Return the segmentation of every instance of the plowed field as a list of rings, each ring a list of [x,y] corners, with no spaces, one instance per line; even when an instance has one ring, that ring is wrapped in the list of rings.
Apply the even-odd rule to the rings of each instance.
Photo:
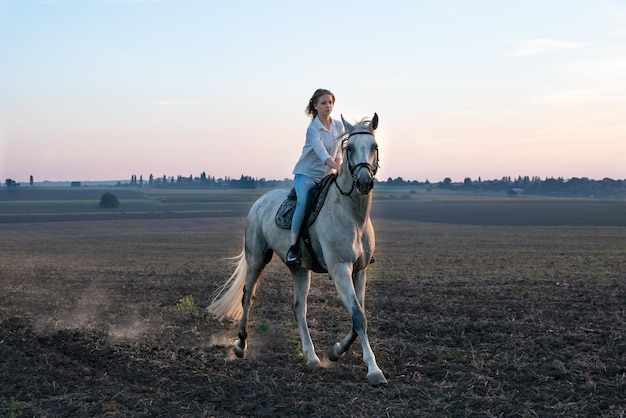
[[[369,268],[366,301],[370,342],[389,383],[383,387],[369,387],[358,343],[337,364],[326,361],[326,349],[349,331],[349,319],[327,275],[314,274],[308,312],[311,335],[325,367],[311,372],[306,369],[291,308],[292,286],[288,271],[276,256],[263,274],[253,310],[247,358],[235,359],[230,342],[236,337],[237,324],[215,320],[205,309],[214,291],[232,274],[233,262],[223,259],[240,253],[244,222],[242,204],[227,205],[208,202],[193,202],[193,209],[204,208],[201,215],[145,212],[115,216],[58,212],[25,219],[34,210],[6,215],[0,223],[0,416],[62,417],[66,416],[233,417],[269,416],[440,417],[624,416],[626,408],[626,226],[620,224],[624,202],[569,204],[553,208],[553,201],[526,201],[522,207],[509,202],[374,202],[373,220],[377,235],[376,263]]]

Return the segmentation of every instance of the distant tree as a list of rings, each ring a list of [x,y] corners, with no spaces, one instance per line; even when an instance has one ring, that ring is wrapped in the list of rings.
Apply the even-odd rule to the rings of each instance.
[[[451,178],[447,177],[443,180],[444,181],[439,183],[439,187],[445,189],[450,188],[452,182]]]
[[[33,186],[34,182],[34,179],[32,175],[31,174],[29,182],[30,186]]]
[[[14,187],[19,186],[19,183],[9,178],[5,180],[5,185],[8,187]]]
[[[117,208],[119,207],[120,203],[117,197],[113,194],[109,192],[107,192],[101,196],[101,198],[99,206],[101,208]]]

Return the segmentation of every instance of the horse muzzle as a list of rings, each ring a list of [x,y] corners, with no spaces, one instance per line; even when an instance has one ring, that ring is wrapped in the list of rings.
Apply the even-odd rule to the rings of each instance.
[[[369,170],[360,169],[355,176],[355,186],[358,193],[362,195],[366,195],[373,189],[374,185],[374,178],[371,174]]]

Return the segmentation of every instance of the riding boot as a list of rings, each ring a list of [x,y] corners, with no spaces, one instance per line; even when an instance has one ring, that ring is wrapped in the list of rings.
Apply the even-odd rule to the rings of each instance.
[[[291,245],[291,246],[288,251],[285,259],[285,263],[289,265],[296,266],[300,266],[301,262],[301,255],[299,247],[296,245]]]

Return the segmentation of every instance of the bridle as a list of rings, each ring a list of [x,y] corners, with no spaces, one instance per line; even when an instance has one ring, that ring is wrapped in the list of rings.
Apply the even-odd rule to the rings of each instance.
[[[376,146],[375,150],[376,156],[374,165],[370,164],[367,162],[362,162],[355,165],[352,165],[350,158],[350,154],[351,148],[346,144],[351,137],[357,135],[370,135],[374,137],[373,133],[368,131],[359,131],[350,133],[344,141],[345,157],[347,159],[348,169],[352,178],[352,182],[350,190],[347,192],[343,192],[335,178],[335,184],[340,193],[345,196],[350,196],[354,190],[357,182],[357,175],[360,169],[367,168],[371,178],[374,178],[378,170],[379,166],[378,147]]]

